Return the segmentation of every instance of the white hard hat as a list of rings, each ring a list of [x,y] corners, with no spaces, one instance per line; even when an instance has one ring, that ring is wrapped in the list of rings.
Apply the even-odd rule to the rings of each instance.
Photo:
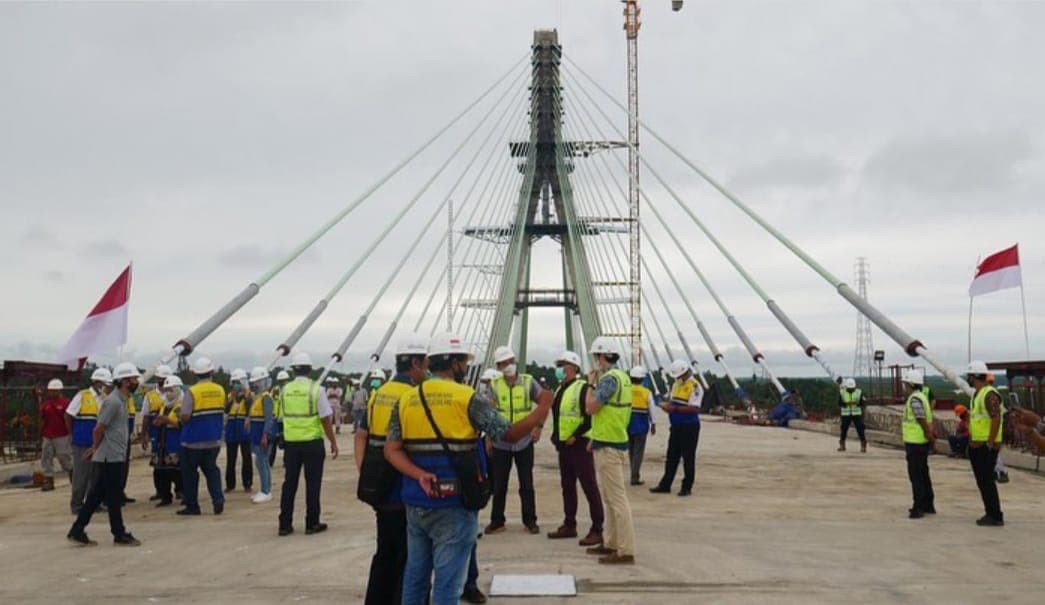
[[[169,365],[161,364],[156,367],[154,374],[157,378],[162,379],[167,377],[173,374],[173,372]]]
[[[255,366],[251,371],[249,378],[250,382],[259,382],[270,378],[270,375],[268,369],[262,366]]]
[[[238,381],[247,380],[248,376],[245,370],[241,368],[236,368],[231,372],[230,377],[230,381]]]
[[[573,365],[580,369],[582,366],[581,358],[578,354],[572,351],[566,350],[561,353],[556,360],[556,363],[568,363]]]
[[[487,368],[483,373],[480,378],[481,381],[491,381],[502,377],[503,375],[501,372],[493,368]]]
[[[299,352],[294,355],[292,360],[291,367],[312,367],[312,361],[310,355],[306,352]]]
[[[176,375],[172,374],[165,379],[162,384],[164,389],[178,387],[184,386],[182,380]]]
[[[199,357],[194,363],[192,368],[193,374],[199,375],[208,374],[214,372],[214,365],[210,358],[204,357]]]
[[[921,371],[912,369],[905,371],[901,381],[912,385],[924,385],[924,378]]]
[[[47,384],[47,390],[63,390],[64,386],[63,382],[59,379],[51,379]]]
[[[619,348],[614,340],[605,336],[601,336],[594,339],[592,343],[589,351],[592,355],[599,354],[613,354],[620,355],[620,351]]]
[[[276,378],[276,380],[281,381],[290,379],[289,373],[285,370],[281,370],[277,373]]]
[[[108,385],[112,383],[112,375],[107,368],[100,367],[95,370],[94,371],[91,376],[91,382],[101,382]]]
[[[641,365],[637,365],[631,369],[629,374],[631,378],[642,379],[646,377],[647,371],[645,367]]]
[[[857,385],[854,378],[846,378],[843,383],[843,387],[847,389],[855,389]]]
[[[428,351],[428,343],[426,339],[419,334],[415,333],[410,333],[402,337],[397,344],[395,356],[427,355]]]
[[[500,346],[495,349],[493,359],[494,363],[501,363],[515,358],[516,356],[515,352],[508,346]]]
[[[386,375],[384,371],[380,368],[376,368],[371,370],[368,377],[374,378],[378,378],[382,380],[382,381],[386,379]]]
[[[968,364],[965,374],[968,375],[985,375],[989,373],[989,370],[984,361],[974,360]]]
[[[125,362],[117,365],[113,371],[113,379],[117,381],[128,378],[140,377],[140,373],[137,367],[133,363]]]
[[[431,340],[428,347],[427,354],[430,357],[441,355],[460,355],[467,356],[469,363],[475,357],[457,335],[449,333],[442,333],[434,336]]]
[[[678,378],[690,371],[690,367],[688,363],[680,359],[672,362],[669,368],[669,374],[674,378]]]

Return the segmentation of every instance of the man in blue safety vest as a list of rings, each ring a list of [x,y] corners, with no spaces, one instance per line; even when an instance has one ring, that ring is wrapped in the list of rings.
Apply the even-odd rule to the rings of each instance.
[[[226,396],[225,389],[213,381],[215,369],[213,362],[207,357],[199,357],[193,365],[193,372],[198,380],[185,392],[181,407],[182,430],[181,435],[182,445],[180,462],[183,474],[183,507],[176,514],[184,516],[197,516],[201,514],[199,502],[199,472],[203,473],[215,516],[223,513],[225,500],[217,460],[221,448]]]

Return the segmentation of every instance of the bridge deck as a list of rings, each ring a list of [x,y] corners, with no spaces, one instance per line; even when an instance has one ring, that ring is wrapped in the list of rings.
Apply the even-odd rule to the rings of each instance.
[[[985,602],[988,598],[1017,602],[1040,602],[1041,536],[1045,534],[1045,479],[1018,471],[1001,490],[1008,526],[1000,529],[975,527],[981,506],[965,461],[934,457],[931,462],[940,514],[917,522],[905,519],[910,494],[901,451],[872,448],[868,454],[835,454],[835,440],[828,435],[706,422],[699,451],[697,486],[693,498],[655,497],[640,487],[631,492],[638,534],[638,565],[624,568],[602,568],[570,541],[553,541],[521,532],[517,497],[510,495],[508,532],[480,540],[481,583],[487,588],[493,573],[565,573],[577,575],[581,596],[573,602],[599,603],[760,602]],[[372,512],[354,499],[354,473],[348,456],[329,464],[324,490],[324,517],[332,530],[319,536],[275,537],[277,505],[251,505],[242,491],[231,497],[224,516],[181,519],[140,502],[125,509],[128,526],[145,543],[141,549],[117,549],[110,544],[105,516],[97,516],[89,531],[102,544],[92,549],[77,549],[63,541],[69,522],[66,486],[48,494],[12,489],[0,491],[0,601],[11,603],[52,602],[198,602],[202,603],[360,602],[373,545]],[[538,503],[542,531],[554,529],[561,520],[557,473],[549,443],[540,443],[537,467]],[[656,480],[666,441],[666,430],[650,440],[645,480]],[[142,499],[152,491],[146,463],[137,461],[128,492]],[[349,450],[350,436],[342,436],[344,449]]]

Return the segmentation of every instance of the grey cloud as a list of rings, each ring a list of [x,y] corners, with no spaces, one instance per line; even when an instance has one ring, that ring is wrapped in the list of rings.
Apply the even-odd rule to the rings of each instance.
[[[754,165],[742,167],[731,179],[731,184],[740,187],[771,187],[788,186],[804,188],[813,188],[837,183],[843,174],[843,166],[836,160],[826,155],[798,153],[791,155],[776,157]]]
[[[66,281],[68,276],[63,271],[57,270],[49,270],[44,272],[43,277],[47,282],[61,283]]]
[[[276,260],[279,254],[274,250],[264,248],[256,244],[240,244],[227,249],[219,253],[217,257],[218,262],[224,265],[234,267],[255,267],[264,266]]]
[[[39,224],[32,224],[24,231],[20,239],[22,243],[41,246],[45,245],[50,247],[57,243],[57,239],[53,233],[45,227]]]
[[[129,250],[121,243],[114,239],[107,239],[105,240],[98,240],[86,243],[81,246],[81,252],[86,256],[98,258],[105,258],[118,257],[129,258]]]
[[[1027,133],[1010,131],[981,133],[940,133],[896,138],[879,148],[869,159],[864,167],[863,176],[870,184],[886,189],[905,189],[924,194],[954,194],[989,191],[1008,187],[1014,183],[1020,164],[1033,156],[1034,147]]]

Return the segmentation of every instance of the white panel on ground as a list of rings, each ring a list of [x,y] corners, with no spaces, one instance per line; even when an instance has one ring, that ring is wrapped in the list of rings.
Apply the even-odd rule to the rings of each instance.
[[[503,575],[493,575],[490,591],[490,596],[577,596],[575,577],[571,575]]]

